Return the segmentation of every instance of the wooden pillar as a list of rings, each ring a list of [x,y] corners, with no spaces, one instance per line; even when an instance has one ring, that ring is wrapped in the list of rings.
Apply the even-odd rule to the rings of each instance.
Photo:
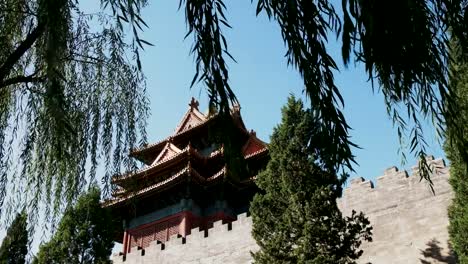
[[[123,237],[122,243],[123,245],[123,253],[124,255],[128,253],[129,251],[129,242],[128,244],[129,236],[128,227],[126,219],[124,219],[122,223],[124,232]]]
[[[191,233],[190,232],[192,227],[192,215],[190,211],[184,211],[181,216],[182,218],[179,228],[179,234],[183,236],[184,237]]]
[[[128,234],[127,229],[124,230],[123,239],[123,253],[126,254],[128,253]]]
[[[170,226],[167,222],[165,225],[166,225],[165,235],[165,239],[163,240],[168,241],[169,239],[169,232]]]

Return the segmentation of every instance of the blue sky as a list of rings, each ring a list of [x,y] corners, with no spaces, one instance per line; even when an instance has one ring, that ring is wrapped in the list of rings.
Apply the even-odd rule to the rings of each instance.
[[[229,62],[230,76],[230,83],[237,95],[242,107],[242,115],[247,127],[256,131],[259,138],[268,141],[273,128],[281,119],[281,108],[285,103],[288,95],[292,93],[305,99],[302,92],[303,82],[295,70],[287,66],[284,55],[286,50],[282,40],[278,25],[264,16],[255,17],[255,5],[249,0],[225,0],[228,9],[227,14],[229,22],[233,28],[225,30],[230,52],[238,62]],[[151,115],[148,121],[149,142],[157,141],[170,135],[187,109],[190,98],[194,97],[200,101],[200,108],[203,112],[207,107],[207,95],[202,86],[190,87],[195,68],[192,57],[189,53],[193,38],[184,39],[186,32],[185,18],[183,10],[177,11],[179,1],[174,0],[149,1],[150,5],[143,11],[143,16],[149,28],[142,34],[142,38],[153,43],[155,47],[148,47],[141,53],[144,72],[147,78],[148,94],[151,105]],[[353,129],[351,132],[352,140],[362,148],[353,150],[358,163],[352,177],[360,176],[372,180],[383,173],[385,168],[395,165],[401,168],[401,157],[398,153],[399,144],[396,132],[386,114],[382,94],[373,93],[363,68],[351,65],[349,69],[341,68],[341,72],[335,73],[335,78],[345,100],[345,116]],[[437,143],[431,130],[427,130],[428,152],[437,157],[443,157],[443,152]],[[330,52],[341,65],[340,47],[331,37]],[[99,2],[95,0],[80,1],[85,11],[95,12]],[[37,250],[41,234],[36,233],[33,245],[33,253]],[[404,167],[409,169],[416,161],[409,156],[408,162]],[[0,239],[4,236],[6,230],[0,229]]]
[[[228,43],[230,52],[238,62],[229,62],[230,83],[239,99],[242,109],[242,115],[247,127],[255,130],[261,139],[268,141],[273,128],[280,120],[281,114],[280,110],[290,93],[305,98],[302,93],[303,83],[298,73],[286,64],[285,49],[278,26],[275,21],[269,21],[265,16],[255,17],[255,5],[248,0],[225,1],[228,9],[227,16],[232,28],[224,30]],[[190,89],[190,83],[193,77],[195,68],[192,57],[189,53],[192,42],[191,36],[184,40],[186,30],[184,10],[177,11],[179,1],[170,0],[152,1],[144,11],[143,15],[149,27],[141,36],[156,46],[146,48],[142,55],[143,71],[147,77],[148,93],[151,103],[151,115],[148,121],[148,133],[150,141],[160,140],[171,133],[187,109],[187,104],[192,96],[199,100],[201,111],[207,108],[207,96],[201,84]],[[345,116],[353,129],[351,132],[352,140],[362,148],[354,151],[358,165],[353,176],[358,175],[368,179],[373,179],[382,174],[385,168],[395,165],[401,168],[401,156],[398,152],[399,145],[396,131],[386,113],[382,94],[373,91],[362,66],[351,65],[348,69],[341,67],[341,71],[334,75],[345,100]],[[427,129],[427,139],[430,146],[428,151],[438,158],[444,155],[431,130]],[[340,45],[331,37],[330,52],[341,65]],[[415,159],[408,155],[408,163],[402,167],[408,168],[415,164]]]

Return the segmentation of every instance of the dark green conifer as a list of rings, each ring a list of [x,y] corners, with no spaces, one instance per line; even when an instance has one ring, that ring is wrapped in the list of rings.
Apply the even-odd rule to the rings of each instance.
[[[0,264],[24,264],[26,260],[26,256],[28,252],[28,241],[27,220],[27,216],[25,212],[23,212],[18,214],[8,229],[5,237],[0,248]]]
[[[449,217],[450,221],[449,230],[451,244],[458,258],[460,263],[464,264],[468,263],[468,188],[467,161],[463,157],[456,141],[457,137],[453,136],[458,132],[454,129],[448,126],[447,140],[445,147],[446,154],[451,163],[450,170],[450,183],[454,191],[454,198],[449,209]],[[451,64],[450,85],[457,96],[458,103],[460,107],[459,116],[462,124],[460,133],[468,137],[468,65],[466,56],[460,48],[456,40],[454,40],[451,51],[454,59]]]
[[[251,211],[253,219],[253,235],[260,247],[260,252],[253,254],[256,263],[313,263],[322,264],[353,263],[363,253],[359,249],[362,240],[371,240],[371,228],[368,221],[363,214],[354,213],[349,217],[343,217],[338,208],[336,200],[341,194],[342,184],[345,177],[339,178],[320,158],[330,153],[321,153],[313,145],[322,144],[320,131],[315,126],[316,122],[311,111],[305,110],[301,101],[290,96],[287,104],[282,110],[282,122],[274,130],[269,147],[271,159],[266,169],[258,176],[257,183],[262,192],[255,196],[251,206]]]
[[[100,206],[100,192],[99,188],[95,187],[79,198],[75,206],[67,210],[60,222],[57,231],[49,242],[41,246],[36,258],[33,263],[40,264],[57,264],[61,263],[76,264],[110,264],[111,262],[109,258],[114,244],[113,239],[114,229],[113,220],[108,210]]]

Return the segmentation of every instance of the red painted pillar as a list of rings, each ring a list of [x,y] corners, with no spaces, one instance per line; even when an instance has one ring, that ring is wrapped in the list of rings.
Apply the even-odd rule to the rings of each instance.
[[[191,233],[190,232],[192,227],[192,216],[191,212],[187,211],[184,211],[181,216],[182,218],[182,220],[179,227],[179,234],[185,237],[186,236]]]
[[[132,242],[132,236],[130,232],[127,236],[127,253],[130,253],[131,251],[132,244],[131,240]]]
[[[128,253],[128,234],[127,229],[124,230],[123,241],[123,253],[126,254]]]

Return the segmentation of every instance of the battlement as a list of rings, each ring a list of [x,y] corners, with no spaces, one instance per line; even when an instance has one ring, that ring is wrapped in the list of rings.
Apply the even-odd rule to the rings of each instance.
[[[359,259],[359,263],[454,263],[448,244],[448,225],[447,208],[452,198],[452,191],[448,182],[449,170],[443,159],[435,159],[431,156],[426,159],[432,171],[431,179],[434,185],[433,193],[427,181],[420,179],[418,166],[413,166],[410,173],[393,166],[383,171],[383,175],[377,178],[376,184],[361,177],[351,179],[341,198],[337,200],[338,205],[344,215],[349,215],[353,210],[365,213],[373,227],[373,243],[363,243],[362,248],[364,252],[363,256]],[[251,235],[252,225],[252,219],[246,214],[237,215],[237,220],[230,223],[215,222],[212,228],[206,230],[192,229],[190,234],[185,237],[173,236],[165,243],[154,241],[145,249],[133,250],[125,256],[116,255],[112,257],[114,263],[125,264],[166,263],[252,263],[251,252],[257,251],[258,247]]]
[[[251,258],[250,251],[254,250],[258,247],[251,235],[252,223],[252,218],[245,213],[237,216],[236,220],[232,222],[226,223],[219,221],[213,223],[213,227],[205,230],[201,230],[197,228],[192,229],[190,234],[185,237],[182,237],[177,235],[171,236],[167,242],[153,241],[147,248],[135,250],[125,256],[118,254],[112,256],[113,263],[181,263],[198,263],[202,260],[208,263],[250,263]]]
[[[430,155],[426,160],[432,172],[430,176],[433,186],[433,192],[428,182],[420,177],[418,165],[412,167],[410,173],[404,170],[400,170],[394,166],[384,170],[383,176],[377,177],[375,186],[372,181],[365,180],[361,177],[350,180],[349,185],[344,191],[342,197],[336,202],[344,215],[349,215],[353,211],[364,212],[373,226],[373,242],[361,245],[364,253],[359,262],[364,263],[455,263],[448,245],[448,222],[447,209],[453,194],[448,181],[449,177],[449,170],[443,159],[435,159]],[[434,253],[445,261],[433,257]]]
[[[401,171],[395,166],[390,167],[384,170],[384,175],[377,177],[377,185],[376,189],[394,188],[403,185],[413,185],[418,184],[421,180],[419,173],[419,168],[417,165],[411,167],[411,177],[406,170]],[[440,181],[440,177],[448,177],[448,167],[446,167],[444,159],[434,159],[433,156],[428,156],[426,159],[430,169],[432,170],[431,179],[433,181]],[[359,193],[366,190],[374,189],[374,183],[361,177],[359,177],[350,180],[349,186],[345,190],[345,195],[361,194]]]
[[[361,177],[351,179],[348,186],[344,189],[343,196],[338,201],[341,210],[347,215],[352,210],[361,211],[365,211],[367,214],[393,206],[408,204],[412,201],[425,199],[445,194],[452,191],[448,182],[449,170],[443,159],[435,159],[430,155],[426,159],[428,165],[432,172],[430,176],[434,188],[433,193],[428,181],[420,178],[418,165],[412,166],[410,175],[406,170],[400,170],[395,166],[385,169],[383,175],[376,178],[376,184]]]

